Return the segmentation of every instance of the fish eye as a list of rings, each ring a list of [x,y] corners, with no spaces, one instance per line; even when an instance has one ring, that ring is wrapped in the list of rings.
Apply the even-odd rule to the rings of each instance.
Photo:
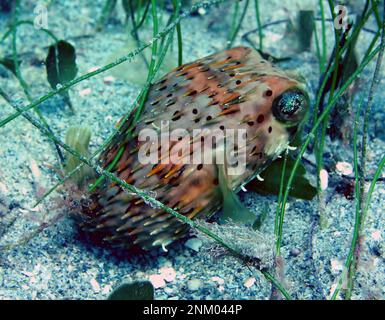
[[[286,91],[276,98],[273,102],[272,110],[274,116],[277,120],[282,122],[290,126],[298,124],[304,117],[309,107],[309,98],[307,93],[298,88],[294,88]]]

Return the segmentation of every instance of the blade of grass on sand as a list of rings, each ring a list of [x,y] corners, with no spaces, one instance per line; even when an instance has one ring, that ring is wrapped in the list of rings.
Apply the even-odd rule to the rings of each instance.
[[[237,24],[235,24],[236,17],[238,13],[237,7],[239,4],[238,0],[235,4],[236,6],[235,8],[233,25],[230,39],[228,43],[227,48],[231,48],[232,47],[237,36],[241,27],[247,11],[249,4],[249,0],[246,0],[244,4],[243,10],[240,18]]]
[[[257,26],[258,30],[259,44],[259,50],[263,51],[263,34],[261,21],[260,14],[259,0],[255,0],[255,9]]]
[[[349,280],[346,298],[350,299],[352,294],[355,274],[359,257],[359,250],[355,250],[359,244],[358,243],[364,228],[364,223],[366,216],[366,199],[367,195],[365,191],[366,163],[368,132],[369,120],[373,106],[374,95],[378,88],[380,81],[380,76],[385,47],[385,0],[383,1],[384,9],[383,13],[384,17],[382,24],[381,46],[383,47],[378,56],[375,69],[368,96],[367,102],[364,108],[364,120],[363,133],[361,147],[360,171],[359,172],[360,176],[359,183],[360,188],[359,197],[359,212],[356,213],[357,217],[356,222],[358,230],[354,232],[354,245],[352,242],[353,253],[353,257],[350,263],[348,278]]]
[[[29,90],[28,85],[23,76],[21,72],[20,67],[18,56],[17,45],[17,25],[20,9],[20,0],[17,0],[14,5],[13,22],[11,29],[12,31],[12,57],[14,66],[15,74],[23,90],[25,95],[31,104],[33,100]],[[38,108],[34,109],[34,110],[40,120],[52,134],[52,130],[48,123]],[[54,146],[57,153],[61,163],[64,161],[64,157],[59,147],[55,143]]]

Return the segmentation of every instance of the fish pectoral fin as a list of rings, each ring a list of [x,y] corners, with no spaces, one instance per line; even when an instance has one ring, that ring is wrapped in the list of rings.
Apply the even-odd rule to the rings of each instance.
[[[256,219],[256,216],[248,209],[242,204],[235,192],[231,189],[228,177],[224,165],[217,165],[218,173],[218,178],[219,186],[223,201],[223,214],[219,217],[220,222],[225,222],[230,220],[236,222],[241,223],[248,224],[252,225]]]
[[[236,222],[241,223],[248,224],[252,225],[256,219],[256,216],[246,207],[241,203],[237,195],[233,192],[229,192],[223,199],[223,213],[220,219],[221,222],[225,222],[230,220]]]

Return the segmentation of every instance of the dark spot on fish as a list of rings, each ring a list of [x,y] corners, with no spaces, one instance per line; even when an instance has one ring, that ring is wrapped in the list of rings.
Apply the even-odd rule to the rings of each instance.
[[[250,126],[253,126],[254,124],[254,122],[253,121],[249,121],[246,123]]]
[[[218,93],[214,91],[215,92],[211,92],[208,96],[210,98],[211,98],[217,95]]]
[[[193,120],[195,121],[193,122],[198,123],[200,120],[200,118],[197,118]]]
[[[243,82],[241,80],[237,80],[236,83],[236,85],[239,85]]]
[[[235,73],[230,73],[229,75],[230,77],[234,77],[235,75]]]
[[[264,120],[264,115],[259,115],[257,118],[257,122],[260,123],[262,123]]]
[[[222,125],[218,128],[220,128],[220,130],[224,131],[225,129],[226,128]]]
[[[269,97],[273,95],[272,89],[271,91],[270,89],[265,91],[265,96]]]
[[[196,179],[192,179],[191,184],[193,186],[200,186],[201,184],[201,179],[199,178],[194,178]]]
[[[152,106],[156,105],[161,101],[159,100],[152,102],[151,103]]]
[[[173,99],[169,99],[166,103],[165,106],[168,107],[176,103],[176,99],[174,97]]]
[[[174,112],[172,119],[172,121],[176,121],[180,119],[181,117],[181,115],[179,111],[175,111],[177,112]]]
[[[198,114],[198,110],[194,108],[192,111],[193,114]]]
[[[212,120],[212,117],[211,116],[207,116],[206,119],[208,121]]]
[[[271,133],[272,132],[272,128],[271,125],[268,129],[268,132]]]
[[[197,170],[201,170],[203,168],[203,164],[199,164],[197,167]]]
[[[193,90],[187,94],[187,96],[191,96],[197,94],[197,90]]]
[[[166,89],[167,89],[167,85],[163,86],[157,90],[162,91]]]
[[[165,97],[172,97],[172,95],[174,94],[170,93]]]

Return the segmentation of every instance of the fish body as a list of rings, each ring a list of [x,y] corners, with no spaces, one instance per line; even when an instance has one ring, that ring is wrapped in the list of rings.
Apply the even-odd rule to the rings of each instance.
[[[146,191],[158,200],[191,219],[209,217],[221,209],[227,192],[223,192],[223,181],[230,192],[236,192],[257,175],[286,149],[298,129],[308,107],[308,99],[302,83],[262,58],[256,51],[245,47],[237,47],[183,65],[173,70],[151,86],[139,121],[133,124],[132,117],[122,124],[120,131],[114,138],[99,159],[105,169],[109,169],[121,179]],[[138,246],[144,249],[167,245],[186,234],[189,227],[161,209],[151,207],[135,194],[129,194],[116,184],[105,181],[91,195],[81,214],[81,226],[112,246],[127,248]],[[245,166],[229,175],[228,169],[240,164],[228,163],[226,156],[221,164],[216,163],[219,154],[227,154],[228,132],[239,133],[232,145],[233,151],[244,155]],[[212,151],[214,158],[212,162],[192,158],[198,152]],[[143,140],[143,132],[157,132],[159,140],[153,141]],[[146,163],[151,152],[156,155],[156,162]],[[163,130],[166,126],[170,137],[163,140]],[[205,142],[214,140],[214,145]]]

